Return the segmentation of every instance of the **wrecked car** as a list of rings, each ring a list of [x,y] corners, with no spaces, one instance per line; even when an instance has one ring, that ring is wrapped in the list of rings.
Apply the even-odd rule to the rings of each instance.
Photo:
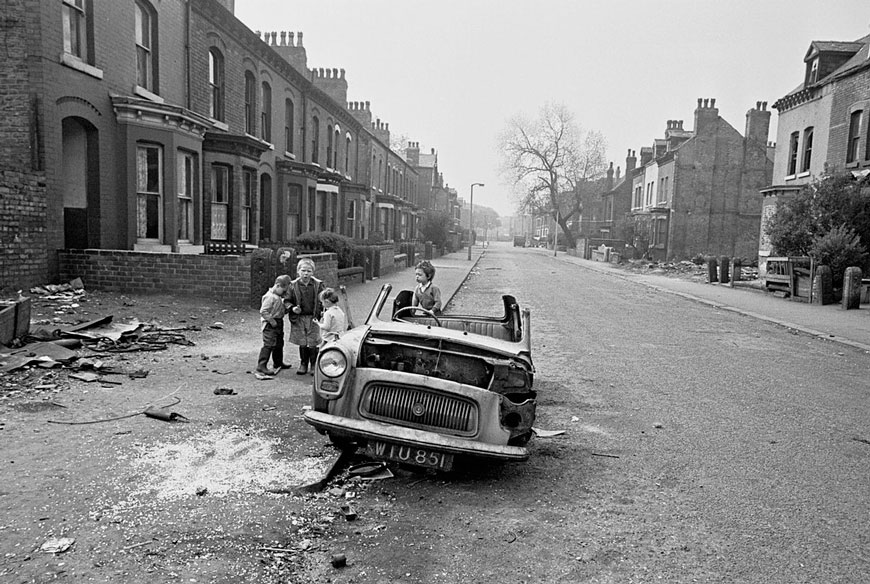
[[[412,291],[403,289],[394,299],[389,320],[379,318],[391,291],[391,285],[384,284],[365,322],[322,347],[316,363],[312,406],[303,419],[341,448],[365,447],[368,457],[449,471],[457,457],[510,461],[526,461],[536,409],[536,394],[533,389],[534,369],[531,354],[529,309],[521,309],[512,295],[502,296],[504,311],[501,316],[439,315],[412,305]]]

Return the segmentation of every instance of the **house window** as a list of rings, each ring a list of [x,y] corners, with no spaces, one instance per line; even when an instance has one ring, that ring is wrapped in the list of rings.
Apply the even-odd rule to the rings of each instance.
[[[285,151],[292,153],[294,145],[294,103],[289,99],[285,99]]]
[[[326,166],[330,168],[333,158],[333,133],[331,125],[327,124],[326,129],[327,135],[326,158]]]
[[[355,237],[356,235],[355,231],[356,221],[356,210],[357,206],[355,200],[347,201],[347,209],[346,218],[347,232],[350,237]]]
[[[667,226],[667,220],[655,220],[654,242],[652,242],[656,245],[664,246],[666,244]]]
[[[270,175],[264,172],[260,176],[260,195],[258,208],[259,214],[259,241],[272,239],[271,221],[273,216],[272,207],[272,179]]]
[[[245,74],[245,112],[244,110],[245,131],[248,135],[255,136],[256,86],[256,82],[253,73],[246,71]]]
[[[816,83],[818,80],[819,62],[819,58],[817,57],[810,62],[810,67],[807,84],[811,84]]]
[[[253,222],[252,205],[256,189],[256,171],[245,168],[242,175],[241,212],[241,241],[246,242],[250,242],[253,229]]]
[[[159,241],[161,234],[161,211],[163,175],[162,158],[162,147],[153,145],[138,145],[137,150],[137,238]]]
[[[852,113],[850,117],[849,133],[848,137],[846,162],[851,163],[857,161],[858,159],[860,147],[860,132],[862,121],[863,110],[859,110]]]
[[[810,168],[812,156],[813,136],[813,127],[809,127],[804,130],[804,136],[802,157],[801,172],[808,172]]]
[[[311,155],[313,163],[318,163],[319,159],[319,141],[320,137],[319,132],[319,120],[317,116],[314,116],[312,120],[312,151]]]
[[[177,209],[178,241],[191,242],[194,238],[194,198],[198,186],[197,169],[197,159],[195,154],[179,150],[177,158]]]
[[[230,189],[230,169],[225,166],[214,164],[211,168],[211,191],[210,195],[211,199],[211,240],[228,240],[228,224]]]
[[[335,126],[334,147],[335,148],[334,155],[334,159],[333,168],[338,170],[339,166],[338,164],[339,160],[339,153],[340,135],[341,131],[338,125]]]
[[[265,141],[271,143],[271,88],[269,84],[264,81],[261,87],[261,138]]]
[[[316,212],[316,191],[314,187],[308,187],[307,208],[307,212],[308,230],[312,231],[316,230],[315,226]]]
[[[792,175],[796,174],[798,155],[799,132],[794,132],[790,135],[789,148],[789,154],[787,172],[788,175]]]
[[[217,48],[213,47],[209,49],[209,54],[208,58],[209,62],[209,82],[211,95],[210,97],[209,114],[211,118],[220,121],[224,121],[224,60],[222,55]]]
[[[328,202],[326,193],[322,191],[317,191],[316,203],[315,220],[316,230],[321,231],[327,231]]]
[[[138,86],[151,92],[157,93],[156,72],[156,47],[154,43],[156,24],[156,16],[148,5],[141,1],[137,1],[135,5],[135,37],[137,60],[137,82]]]
[[[292,241],[299,235],[300,231],[301,195],[301,186],[296,184],[288,184],[287,189],[285,205],[286,210],[285,227],[285,239]]]
[[[345,156],[344,158],[345,162],[344,163],[344,170],[346,174],[351,175],[350,171],[349,162],[349,157],[351,149],[351,137],[347,135],[346,142]]]
[[[84,0],[63,0],[62,12],[64,52],[85,61],[93,63],[88,54],[90,35],[88,29],[89,23],[87,17],[89,9]]]

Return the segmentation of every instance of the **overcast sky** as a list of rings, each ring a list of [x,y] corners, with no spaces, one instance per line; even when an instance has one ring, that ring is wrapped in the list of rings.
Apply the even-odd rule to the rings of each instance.
[[[481,182],[487,186],[475,188],[475,203],[492,207],[502,215],[512,215],[515,206],[510,190],[498,172],[497,138],[507,119],[518,113],[535,115],[543,103],[564,103],[584,129],[601,131],[608,143],[608,158],[623,169],[627,149],[638,150],[663,136],[667,120],[681,118],[690,130],[698,97],[715,98],[722,117],[743,133],[746,113],[758,100],[773,103],[803,81],[805,52],[813,40],[855,40],[870,33],[870,0],[429,0],[236,0],[236,16],[254,31],[302,31],[310,68],[344,68],[349,86],[348,101],[370,101],[373,116],[389,124],[391,133],[418,142],[425,153],[434,147],[446,183],[468,200],[470,183]],[[775,140],[775,111],[769,140]]]

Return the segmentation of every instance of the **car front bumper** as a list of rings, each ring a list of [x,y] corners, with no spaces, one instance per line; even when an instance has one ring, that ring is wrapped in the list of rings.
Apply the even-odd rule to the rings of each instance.
[[[509,461],[524,461],[528,459],[528,451],[525,447],[491,444],[448,436],[427,431],[393,425],[375,421],[363,420],[337,416],[326,413],[309,410],[304,413],[305,421],[319,430],[332,431],[339,435],[368,440],[377,440],[390,443],[430,449],[446,453]]]

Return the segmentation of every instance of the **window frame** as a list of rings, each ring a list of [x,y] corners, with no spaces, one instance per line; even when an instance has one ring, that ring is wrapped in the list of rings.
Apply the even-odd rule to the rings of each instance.
[[[230,203],[232,195],[232,182],[231,178],[232,168],[224,164],[213,163],[210,168],[210,174],[209,197],[211,209],[210,220],[211,224],[210,239],[217,241],[228,241],[230,234]],[[220,217],[222,209],[224,217]]]
[[[848,136],[846,147],[846,164],[855,163],[859,161],[861,141],[861,126],[863,125],[864,109],[858,109],[850,112]]]
[[[152,6],[142,0],[135,0],[134,6],[134,41],[136,48],[136,56],[137,86],[158,95],[157,44],[157,15]],[[147,39],[142,38],[147,31]]]
[[[254,168],[243,167],[240,200],[241,211],[240,232],[240,241],[247,243],[251,242],[254,227],[253,222],[253,203],[257,189],[257,172]]]
[[[312,145],[311,162],[315,164],[319,164],[320,131],[319,129],[320,125],[318,116],[312,116]]]
[[[295,119],[294,102],[289,98],[285,98],[285,152],[292,153],[294,152],[294,131]]]
[[[272,93],[271,85],[265,79],[260,85],[261,95],[261,114],[260,119],[261,123],[260,132],[261,139],[268,143],[272,143],[272,134],[271,127],[272,115],[271,111]]]
[[[209,113],[211,118],[218,121],[225,121],[225,64],[222,52],[217,47],[211,46],[208,51],[210,98],[210,109]]]
[[[254,75],[250,70],[246,70],[244,74],[244,113],[245,133],[251,136],[255,136],[256,132],[256,122],[255,118],[256,106],[256,79]]]
[[[814,126],[808,126],[803,133],[803,142],[801,150],[801,163],[800,172],[809,172],[811,168],[814,131]]]
[[[795,131],[790,134],[787,164],[787,176],[792,176],[797,173],[798,163],[800,135],[800,131]]]
[[[326,131],[327,136],[326,155],[326,165],[328,168],[331,167],[333,155],[333,126],[327,122]]]
[[[86,0],[62,0],[62,27],[64,52],[83,61],[90,62],[87,58],[88,52],[88,6]]]
[[[177,209],[178,239],[179,243],[193,243],[195,239],[195,213],[199,181],[198,176],[198,157],[195,152],[179,149],[177,153],[177,160],[178,166],[176,179],[177,185]]]
[[[158,242],[162,241],[163,233],[163,213],[164,179],[165,173],[163,157],[164,149],[161,144],[141,142],[136,144],[136,235],[138,241]],[[149,153],[156,153],[156,168],[152,167],[152,163],[149,159]],[[153,212],[156,226],[152,226],[150,221]],[[151,176],[152,168],[155,172],[156,176]],[[156,233],[151,230],[156,227]],[[144,161],[145,167],[141,166]]]

